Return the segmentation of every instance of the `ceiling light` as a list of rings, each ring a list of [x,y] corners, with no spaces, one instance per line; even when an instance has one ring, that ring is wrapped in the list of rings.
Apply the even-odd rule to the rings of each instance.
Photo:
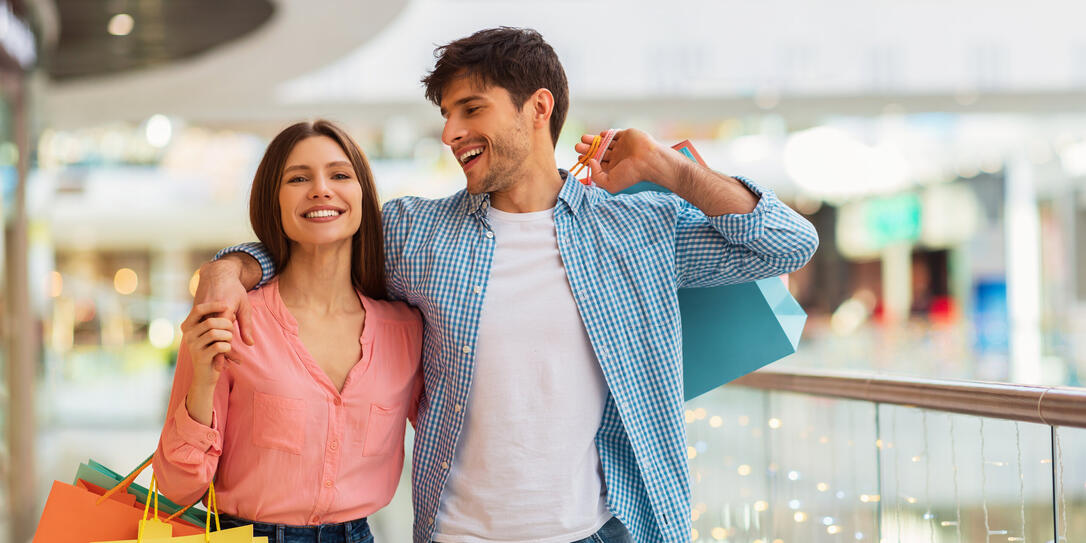
[[[109,33],[115,36],[125,36],[131,33],[134,26],[134,20],[131,15],[125,13],[121,13],[113,16],[110,20],[107,28]]]

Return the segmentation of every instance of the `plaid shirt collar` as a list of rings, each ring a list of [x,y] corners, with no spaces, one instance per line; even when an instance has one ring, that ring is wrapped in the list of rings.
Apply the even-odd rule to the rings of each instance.
[[[566,170],[559,168],[558,172],[564,182],[558,196],[559,203],[564,204],[567,209],[576,215],[582,207],[587,193],[586,187]],[[465,196],[463,200],[462,209],[465,214],[474,215],[480,218],[485,216],[485,210],[489,207],[491,198],[490,193],[476,194],[471,194],[464,191]]]

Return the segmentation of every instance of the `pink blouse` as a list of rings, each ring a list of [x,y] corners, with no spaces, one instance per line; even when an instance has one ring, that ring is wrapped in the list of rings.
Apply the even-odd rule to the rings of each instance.
[[[159,488],[168,499],[188,505],[201,497],[214,477],[220,512],[260,522],[299,525],[337,523],[368,516],[391,501],[403,468],[405,419],[414,420],[422,387],[421,365],[422,323],[419,313],[404,303],[375,300],[359,295],[367,315],[361,337],[362,357],[348,373],[341,394],[309,354],[298,336],[298,324],[281,301],[277,281],[249,293],[253,314],[253,347],[234,340],[231,356],[241,364],[228,364],[215,390],[212,423],[210,428],[191,419],[184,402],[192,377],[191,357],[183,346],[179,353],[167,416],[153,464]]]

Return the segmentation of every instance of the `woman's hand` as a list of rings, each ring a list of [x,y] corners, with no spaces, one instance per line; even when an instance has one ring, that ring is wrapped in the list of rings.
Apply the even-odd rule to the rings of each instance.
[[[210,302],[197,305],[181,325],[184,348],[187,348],[192,362],[193,377],[189,390],[186,405],[193,419],[206,425],[211,426],[212,399],[214,391],[225,365],[222,359],[231,360],[227,355],[231,350],[231,342],[233,338],[233,321],[220,316],[229,309],[227,304],[219,302]]]

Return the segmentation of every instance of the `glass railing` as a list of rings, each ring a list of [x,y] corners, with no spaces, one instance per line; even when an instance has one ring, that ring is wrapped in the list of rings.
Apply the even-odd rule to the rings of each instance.
[[[869,541],[891,543],[934,542],[1086,542],[1086,390],[837,374],[762,371],[689,402],[686,413],[693,494],[693,542],[769,543]]]

